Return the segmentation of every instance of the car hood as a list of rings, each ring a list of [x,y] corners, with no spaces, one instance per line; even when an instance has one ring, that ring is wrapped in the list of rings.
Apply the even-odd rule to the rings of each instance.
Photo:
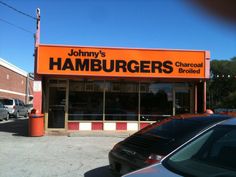
[[[156,176],[165,177],[182,177],[172,172],[167,169],[161,164],[156,164],[136,171],[135,171],[123,176],[124,177],[158,177]]]
[[[137,134],[128,138],[119,144],[121,149],[126,149],[131,150],[143,155],[144,157],[150,155],[150,153],[157,153],[162,155],[166,155],[172,150],[174,143],[175,142],[170,139],[167,139],[159,137],[152,136],[146,135],[141,135]]]

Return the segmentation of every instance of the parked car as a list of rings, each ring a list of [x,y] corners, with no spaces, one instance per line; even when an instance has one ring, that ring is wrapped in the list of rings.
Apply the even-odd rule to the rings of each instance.
[[[236,177],[236,119],[232,118],[221,123],[215,125],[197,136],[174,151],[159,163],[131,173],[123,176],[126,177],[178,177],[182,176],[203,177]]]
[[[31,112],[33,108],[33,104],[26,104],[25,106],[27,109],[28,114],[31,113]]]
[[[27,109],[24,104],[24,102],[18,99],[1,98],[0,97],[0,102],[2,102],[7,109],[10,116],[14,116],[12,117],[18,118],[19,116],[23,116],[27,117],[28,115]]]
[[[122,175],[127,173],[158,162],[168,154],[194,136],[201,131],[207,128],[212,125],[224,120],[231,118],[225,115],[204,115],[188,115],[168,118],[161,121],[148,126],[115,145],[109,153],[109,162],[110,168],[115,174]]]
[[[8,120],[9,119],[9,115],[7,110],[5,106],[0,102],[0,120],[5,120],[3,119]]]

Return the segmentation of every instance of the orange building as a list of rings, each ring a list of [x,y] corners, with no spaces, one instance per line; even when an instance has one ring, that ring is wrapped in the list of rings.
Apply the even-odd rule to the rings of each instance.
[[[206,81],[209,77],[210,67],[209,69],[210,57],[209,52],[205,51],[189,50],[145,49],[98,47],[49,45],[38,44],[36,48],[35,75],[37,76],[34,87],[35,95],[35,107],[45,114],[45,129],[47,133],[53,130],[72,131],[91,130],[131,130],[135,131],[159,119],[173,115],[184,113],[200,113],[206,111]]]

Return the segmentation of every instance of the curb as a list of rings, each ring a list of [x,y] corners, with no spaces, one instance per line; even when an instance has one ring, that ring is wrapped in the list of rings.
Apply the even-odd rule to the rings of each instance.
[[[70,132],[68,133],[68,137],[114,137],[125,138],[130,136],[134,133],[136,132],[129,132],[125,131],[127,132],[108,131],[104,132],[105,131],[81,131],[79,132]]]

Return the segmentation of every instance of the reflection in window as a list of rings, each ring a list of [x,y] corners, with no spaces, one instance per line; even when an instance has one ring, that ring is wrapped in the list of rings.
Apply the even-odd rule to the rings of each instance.
[[[154,121],[160,119],[164,116],[172,115],[173,96],[172,91],[172,86],[171,84],[151,83],[142,83],[140,87],[140,97],[141,95],[140,107],[141,115],[140,120],[143,121],[147,120]]]
[[[138,83],[115,82],[107,82],[106,85],[106,89],[105,104],[106,102],[105,109],[105,120],[132,120],[137,121],[138,119]]]
[[[94,82],[96,81],[70,81],[69,102],[69,115],[68,119],[71,120],[102,120],[103,114],[103,81],[99,82],[100,81]]]
[[[177,90],[175,94],[175,108],[176,114],[179,114],[190,113],[190,90]]]
[[[99,120],[126,121],[156,121],[172,115],[173,109],[173,88],[176,83],[160,83],[150,82],[142,83],[136,82],[114,81],[99,81],[79,80],[75,81],[71,80],[69,83],[69,97],[68,120]],[[190,93],[187,89],[187,93],[177,90],[175,95],[176,101],[174,105],[190,109],[189,105],[190,101]],[[140,110],[140,118],[138,117]],[[181,109],[176,109],[177,112]]]

